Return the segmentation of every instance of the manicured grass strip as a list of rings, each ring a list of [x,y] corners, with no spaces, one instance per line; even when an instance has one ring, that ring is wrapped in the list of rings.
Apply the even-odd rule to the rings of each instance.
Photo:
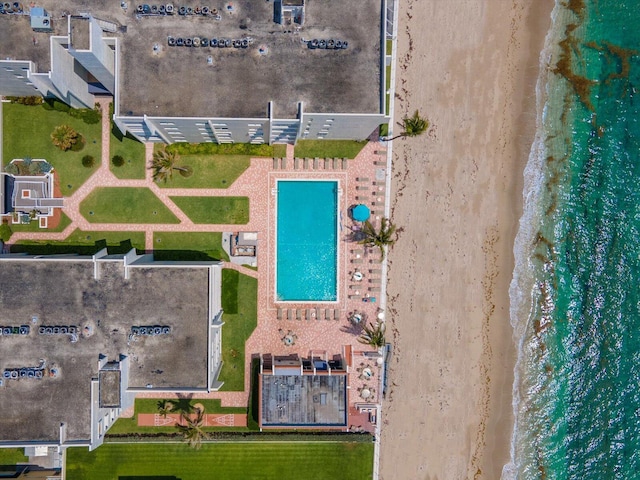
[[[234,299],[237,313],[224,311],[222,320],[226,323],[222,328],[222,352],[223,364],[219,379],[224,382],[222,390],[227,391],[244,391],[244,380],[245,342],[250,337],[257,325],[257,279],[248,276],[229,269],[223,269],[222,276],[222,297],[223,306],[229,307],[233,312]]]
[[[386,55],[392,55],[392,51],[393,41],[394,40],[388,39],[386,41]]]
[[[176,260],[185,261],[220,260],[229,261],[229,257],[222,247],[222,233],[218,232],[154,232],[154,256],[156,260]]]
[[[373,443],[319,443],[292,442],[288,443],[204,443],[201,449],[195,450],[183,444],[105,444],[91,452],[84,448],[75,447],[67,449],[67,480],[112,480],[128,476],[140,476],[144,478],[169,477],[174,475],[181,480],[234,480],[238,479],[285,480],[333,480],[338,479],[363,480],[372,478],[373,460]]]
[[[117,254],[126,253],[134,248],[140,251],[144,251],[145,245],[145,237],[143,232],[101,232],[84,231],[77,229],[62,241],[39,241],[25,240],[17,243],[11,247],[11,253],[27,253],[41,255],[76,253],[84,255],[90,255],[106,247],[111,254]]]
[[[246,155],[190,155],[182,154],[178,163],[182,166],[190,166],[193,170],[193,174],[186,178],[180,175],[179,172],[174,172],[173,178],[165,183],[163,182],[158,183],[159,187],[170,188],[228,188],[250,165],[250,157]]]
[[[175,151],[181,155],[226,155],[224,156],[244,155],[254,157],[273,157],[273,146],[265,144],[257,144],[241,143],[225,144],[203,143],[196,144],[180,143],[176,143],[166,147],[168,150]],[[162,146],[157,147],[162,149]]]
[[[173,433],[176,431],[174,427],[159,426],[147,427],[138,425],[138,413],[158,413],[158,403],[160,399],[135,399],[134,414],[133,418],[120,418],[115,423],[107,432],[107,436],[112,435],[160,433]],[[205,409],[205,413],[242,414],[246,414],[246,408],[242,407],[222,407],[220,399],[181,399],[177,402],[186,402],[192,405],[199,403],[203,405]],[[205,431],[223,431],[227,430],[240,431],[244,431],[248,429],[241,427],[206,427]],[[179,408],[174,413],[179,413]]]
[[[152,191],[146,188],[109,187],[95,189],[80,205],[81,214],[91,223],[132,223],[141,224],[164,223],[179,223],[178,219],[172,213]]]
[[[24,454],[24,448],[0,448],[0,465],[12,466],[18,463],[28,463],[29,459]]]
[[[249,220],[249,201],[248,197],[196,197],[174,196],[170,199],[196,224],[246,224]]]
[[[366,145],[367,141],[339,140],[299,140],[295,147],[294,156],[304,158],[304,157],[313,158],[318,157],[321,158],[355,158],[362,148]]]
[[[36,220],[31,221],[29,224],[14,224],[10,222],[7,224],[10,229],[12,233],[25,232],[62,232],[71,222],[68,216],[62,213],[61,218],[58,225],[54,228],[49,228],[43,229],[39,227],[39,222]]]
[[[286,145],[284,144],[276,144],[274,145],[273,146],[273,157],[279,158],[286,157]]]
[[[145,145],[128,135],[124,137],[119,131],[115,125],[112,125],[112,131],[110,139],[110,169],[115,176],[122,179],[145,179]],[[124,159],[124,164],[118,167],[113,164],[112,160],[115,155],[120,156]]]
[[[9,163],[12,159],[28,157],[45,159],[54,166],[55,171],[59,178],[61,191],[63,196],[68,196],[78,189],[100,164],[101,152],[101,124],[87,124],[81,119],[72,117],[67,113],[54,110],[46,110],[41,106],[30,106],[4,103],[3,108],[3,160],[5,164]],[[53,146],[50,135],[56,126],[65,124],[69,125],[83,136],[86,146],[79,152],[68,151],[64,152]],[[94,156],[96,162],[93,168],[82,167],[81,158],[86,155]]]

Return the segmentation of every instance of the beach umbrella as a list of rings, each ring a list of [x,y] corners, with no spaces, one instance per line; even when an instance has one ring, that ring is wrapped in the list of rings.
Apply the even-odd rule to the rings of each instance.
[[[363,204],[359,204],[353,208],[352,212],[352,216],[355,221],[363,222],[369,219],[370,215],[370,211],[368,207]]]

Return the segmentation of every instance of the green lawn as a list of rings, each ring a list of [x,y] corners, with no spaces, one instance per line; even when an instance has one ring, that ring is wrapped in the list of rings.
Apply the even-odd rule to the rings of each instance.
[[[115,125],[112,125],[112,131],[110,139],[110,169],[116,177],[123,179],[145,179],[145,145],[130,136],[123,136],[119,131]],[[119,167],[114,166],[111,160],[116,154],[124,158],[125,164]]]
[[[91,175],[100,164],[101,154],[101,124],[87,124],[81,119],[72,117],[67,113],[54,110],[46,110],[41,106],[28,106],[5,103],[3,107],[3,157],[5,164],[16,158],[43,158],[53,165],[60,181],[60,185],[63,196],[69,196]],[[85,147],[79,152],[68,151],[64,152],[53,146],[50,135],[55,127],[64,124],[69,125],[81,134],[85,141]],[[84,155],[92,155],[96,161],[94,168],[82,167],[81,160]]]
[[[276,144],[274,145],[273,146],[273,157],[278,158],[286,157],[286,145],[284,144]]]
[[[161,427],[149,426],[151,427],[138,426],[138,413],[158,413],[157,406],[159,399],[145,399],[135,399],[134,416],[131,418],[119,418],[108,431],[107,435],[115,435],[143,433],[172,433],[176,431],[173,427]],[[198,399],[182,400],[179,401],[190,403],[193,407],[197,402],[203,405],[206,413],[243,414],[247,413],[247,409],[243,407],[222,407],[220,399]],[[213,431],[230,430],[236,431],[248,429],[239,427],[206,427],[205,431]]]
[[[394,40],[388,39],[386,41],[386,55],[392,55],[392,51],[393,41]]]
[[[298,442],[276,443],[256,443],[204,443],[199,451],[182,444],[149,444],[145,443],[123,444],[105,444],[90,453],[86,448],[75,447],[67,449],[67,480],[112,480],[130,478],[153,478],[189,480],[233,480],[237,479],[284,480],[334,480],[339,479],[360,480],[371,479],[373,471],[373,443],[324,442],[316,443]]]
[[[257,326],[257,279],[241,274],[235,270],[223,269],[222,276],[222,306],[224,311],[222,319],[225,323],[222,329],[222,351],[223,364],[219,379],[224,382],[222,390],[227,391],[244,391],[244,379],[245,343]]]
[[[0,448],[0,465],[5,465],[10,466],[15,465],[18,463],[28,463],[29,459],[23,454],[24,450],[21,448]]]
[[[59,224],[54,228],[49,228],[43,229],[39,227],[39,222],[36,220],[31,221],[29,224],[17,224],[9,223],[8,225],[13,233],[24,232],[61,232],[72,222],[63,212]]]
[[[249,197],[196,197],[174,196],[170,199],[196,224],[246,224],[249,220]]]
[[[390,102],[390,97],[392,92],[388,92],[391,86],[391,66],[389,65],[387,66],[386,67],[386,73],[385,106],[385,111],[388,115],[389,114]]]
[[[299,140],[295,146],[294,155],[301,158],[307,157],[312,158],[318,157],[321,158],[355,158],[362,148],[366,145],[367,141],[341,140]]]
[[[80,205],[81,214],[91,223],[132,223],[139,224],[162,223],[179,223],[178,219],[172,213],[152,191],[146,188],[109,187],[95,189]]]
[[[20,241],[11,247],[11,253],[27,253],[41,255],[75,253],[83,255],[90,255],[107,246],[110,254],[116,254],[127,253],[132,247],[144,252],[145,246],[145,238],[143,232],[101,232],[83,231],[78,229],[71,233],[64,241]]]
[[[156,260],[177,260],[186,261],[219,260],[229,261],[229,257],[222,247],[222,234],[219,232],[154,232],[154,255]]]
[[[179,165],[188,166],[193,169],[193,173],[190,177],[186,178],[175,172],[172,179],[158,184],[160,187],[171,188],[228,188],[250,165],[250,157],[245,155],[181,155]]]

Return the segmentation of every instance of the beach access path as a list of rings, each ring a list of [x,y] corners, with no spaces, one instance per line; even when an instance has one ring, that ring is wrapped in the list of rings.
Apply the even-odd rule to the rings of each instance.
[[[513,422],[512,391],[515,354],[509,315],[509,287],[513,270],[513,242],[521,212],[523,173],[535,132],[535,86],[539,71],[539,56],[549,24],[553,1],[487,0],[400,1],[395,108],[395,124],[417,109],[432,122],[427,135],[394,141],[391,217],[402,232],[389,257],[388,312],[388,339],[393,345],[388,391],[383,410],[380,476],[381,480],[403,479],[438,480],[453,479],[500,479],[503,465],[509,461]]]

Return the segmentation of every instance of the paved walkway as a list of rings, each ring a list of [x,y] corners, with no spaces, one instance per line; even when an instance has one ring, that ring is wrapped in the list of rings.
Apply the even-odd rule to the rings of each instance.
[[[10,242],[22,240],[63,240],[76,229],[91,231],[141,231],[145,233],[145,249],[153,251],[153,232],[209,232],[242,231],[258,232],[258,272],[229,262],[224,265],[258,279],[258,326],[246,343],[244,392],[220,392],[193,394],[193,398],[220,398],[223,406],[246,406],[249,395],[251,355],[259,352],[275,354],[323,355],[330,359],[335,355],[342,355],[352,362],[354,370],[365,365],[373,371],[373,379],[365,379],[357,374],[350,375],[349,404],[361,401],[360,392],[365,389],[372,393],[366,402],[379,402],[380,388],[374,388],[380,377],[380,367],[362,355],[371,349],[357,341],[361,329],[352,327],[348,319],[350,312],[360,312],[367,322],[375,322],[382,311],[379,307],[381,298],[385,294],[384,275],[378,251],[371,251],[351,241],[352,230],[358,227],[349,217],[349,207],[361,203],[368,205],[373,213],[372,221],[375,225],[385,213],[387,173],[386,149],[374,135],[356,158],[348,161],[344,170],[341,159],[334,160],[294,159],[294,146],[286,145],[286,166],[269,158],[252,158],[248,169],[227,189],[183,189],[161,188],[153,182],[150,170],[146,169],[146,178],[142,180],[117,179],[110,170],[110,136],[109,99],[102,99],[100,103],[102,111],[102,162],[94,173],[72,196],[65,198],[65,212],[72,222],[63,232],[14,233]],[[340,239],[338,259],[338,301],[326,304],[278,302],[275,297],[275,248],[276,234],[274,214],[278,180],[303,178],[339,181]],[[113,224],[91,223],[80,214],[80,204],[94,189],[104,187],[148,187],[180,220],[175,224]],[[250,198],[249,224],[244,225],[227,225],[195,224],[171,201],[171,196],[245,196]],[[285,345],[283,341],[284,332],[295,333],[295,345]],[[150,163],[153,153],[153,143],[145,144],[146,163]],[[143,392],[138,397],[158,398],[158,392]],[[163,393],[161,398],[172,398],[171,394]]]

